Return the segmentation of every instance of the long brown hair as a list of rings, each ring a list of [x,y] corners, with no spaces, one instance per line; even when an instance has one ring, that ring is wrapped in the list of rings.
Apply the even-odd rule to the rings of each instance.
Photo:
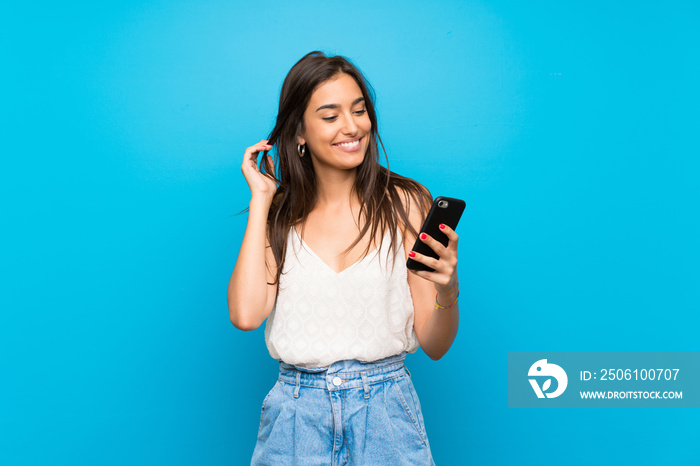
[[[268,237],[277,265],[276,284],[279,280],[286,253],[286,239],[291,227],[300,221],[304,221],[315,205],[317,198],[315,175],[310,157],[299,157],[297,150],[297,137],[304,131],[304,114],[312,94],[321,84],[342,74],[347,74],[356,81],[362,92],[371,125],[368,149],[363,161],[358,167],[353,189],[361,204],[358,221],[364,219],[359,235],[345,252],[350,251],[369,232],[372,238],[376,238],[377,233],[392,232],[390,248],[395,254],[397,246],[396,233],[400,223],[405,231],[418,235],[408,219],[408,210],[414,202],[424,217],[433,199],[428,190],[415,181],[392,172],[380,165],[378,142],[382,147],[388,167],[388,156],[378,133],[378,124],[374,104],[374,92],[362,73],[347,59],[341,56],[327,56],[321,52],[315,51],[307,54],[292,67],[285,79],[281,90],[278,113],[275,126],[268,138],[268,144],[276,146],[276,160],[277,174],[272,173],[266,162],[267,157],[261,157],[260,170],[274,178],[279,185],[268,214]],[[368,254],[372,240],[363,254]]]

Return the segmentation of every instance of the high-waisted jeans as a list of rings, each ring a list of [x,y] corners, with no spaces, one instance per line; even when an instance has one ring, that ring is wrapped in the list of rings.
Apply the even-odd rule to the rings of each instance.
[[[434,465],[419,400],[404,361],[406,352],[366,364],[356,360],[343,360],[321,368],[303,368],[280,361],[280,371],[278,380],[263,400],[259,430],[251,464],[276,466],[281,465],[363,465],[408,465],[413,466]]]

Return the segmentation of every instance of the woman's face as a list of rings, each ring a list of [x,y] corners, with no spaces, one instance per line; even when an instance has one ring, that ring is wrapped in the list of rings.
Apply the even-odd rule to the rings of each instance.
[[[300,144],[305,144],[317,170],[325,167],[339,169],[354,169],[362,163],[368,147],[371,128],[371,122],[367,113],[362,92],[355,80],[347,74],[341,74],[319,86],[312,95],[304,115],[304,132],[299,139]]]

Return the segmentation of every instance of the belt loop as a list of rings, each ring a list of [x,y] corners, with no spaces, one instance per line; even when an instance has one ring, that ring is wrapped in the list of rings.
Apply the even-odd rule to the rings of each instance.
[[[361,374],[363,382],[364,390],[364,396],[365,400],[370,398],[369,391],[369,386],[367,377],[366,372],[362,371]]]
[[[411,376],[411,374],[407,367],[404,365],[404,367],[406,371],[409,376],[410,378]]]
[[[301,373],[300,371],[296,371],[296,380],[294,394],[294,398],[298,398],[299,397],[300,383],[300,377]]]

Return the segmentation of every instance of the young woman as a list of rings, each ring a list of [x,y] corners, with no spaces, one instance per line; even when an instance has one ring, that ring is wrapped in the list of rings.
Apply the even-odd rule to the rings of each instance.
[[[418,344],[432,360],[440,359],[452,345],[458,329],[457,234],[445,224],[440,226],[449,239],[447,247],[422,232],[420,238],[440,256],[438,260],[410,251],[432,201],[429,192],[418,183],[380,166],[378,126],[371,89],[358,69],[344,58],[311,51],[293,66],[283,83],[276,124],[269,137],[246,149],[241,169],[251,191],[248,223],[228,289],[229,316],[236,329],[255,330],[267,319],[265,338],[270,355],[280,362],[280,376],[263,401],[261,419],[252,464],[316,465],[341,464],[434,465],[419,400],[404,362],[406,354],[417,351]],[[433,268],[436,272],[406,270],[408,256]],[[405,133],[408,138],[421,137],[414,129]],[[267,152],[276,149],[276,164]]]

